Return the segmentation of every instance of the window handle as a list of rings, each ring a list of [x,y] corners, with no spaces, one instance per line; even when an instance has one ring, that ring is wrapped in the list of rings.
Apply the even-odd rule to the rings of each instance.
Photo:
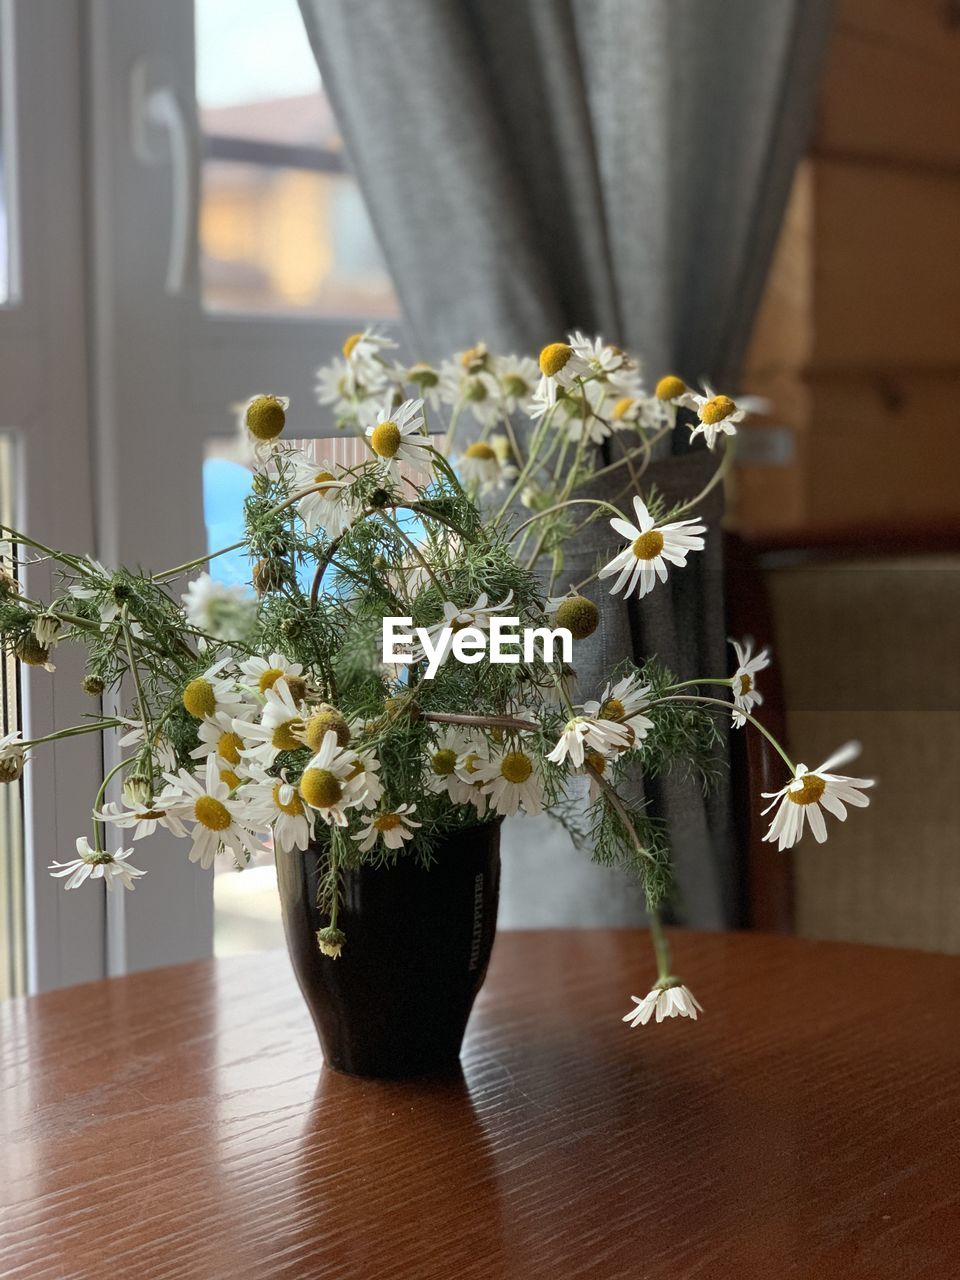
[[[176,296],[186,292],[192,280],[197,240],[200,160],[198,138],[178,93],[171,84],[151,85],[147,64],[141,61],[134,65],[131,78],[131,136],[134,153],[141,162],[150,165],[169,163],[171,172],[171,218],[165,289],[168,294]],[[166,146],[161,140],[162,134],[166,139]]]

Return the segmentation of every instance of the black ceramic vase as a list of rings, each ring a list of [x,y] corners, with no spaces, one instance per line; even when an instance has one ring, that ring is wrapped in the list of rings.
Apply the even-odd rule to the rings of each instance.
[[[296,977],[317,1029],[326,1064],[335,1069],[356,1076],[394,1078],[455,1070],[472,1005],[484,979],[496,931],[500,870],[500,821],[466,828],[452,835],[436,850],[434,863],[426,870],[411,857],[401,857],[393,867],[344,870],[338,925],[348,939],[338,959],[321,954],[315,932],[329,922],[317,909],[317,894],[324,858],[315,848],[278,855],[278,880],[286,941]]]

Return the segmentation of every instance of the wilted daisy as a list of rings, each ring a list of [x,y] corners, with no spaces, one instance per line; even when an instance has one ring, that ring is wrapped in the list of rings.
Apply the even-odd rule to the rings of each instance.
[[[26,755],[19,732],[13,732],[0,737],[0,784],[16,782],[22,775],[26,759]]]
[[[362,379],[366,375],[366,380],[386,367],[385,352],[396,350],[397,343],[380,332],[374,327],[369,327],[363,331],[352,334],[346,338],[342,346],[342,355],[348,366],[355,370]]]
[[[307,849],[313,836],[315,813],[304,804],[296,786],[281,778],[274,777],[258,766],[252,766],[250,780],[244,787],[242,795],[245,819],[250,826],[261,832],[272,828],[275,847],[282,852]]]
[[[576,716],[568,721],[555,746],[545,758],[561,766],[568,757],[575,767],[582,767],[587,747],[604,756],[625,748],[632,742],[632,736],[624,726],[612,720],[600,720],[585,716]]]
[[[244,587],[237,585],[229,586],[217,581],[206,571],[188,584],[187,591],[181,596],[187,620],[191,626],[219,640],[230,641],[241,640],[250,632],[256,613],[256,601]]]
[[[358,843],[360,852],[369,852],[380,839],[388,849],[395,850],[400,849],[413,835],[414,829],[419,828],[422,824],[412,819],[411,815],[416,811],[416,804],[400,804],[396,809],[381,812],[371,819],[366,827],[360,830],[353,838]]]
[[[735,435],[738,424],[746,417],[746,409],[740,406],[730,397],[716,393],[708,383],[704,383],[702,394],[688,389],[684,394],[681,401],[685,406],[695,410],[698,418],[698,423],[691,431],[691,440],[702,433],[709,449],[713,449],[720,435]]]
[[[423,400],[406,400],[397,408],[390,401],[386,407],[378,410],[376,422],[365,430],[370,447],[386,471],[395,473],[402,461],[421,467],[430,464],[426,452],[431,446],[430,438],[425,432],[422,412]]]
[[[164,775],[169,784],[158,799],[158,804],[181,822],[193,822],[190,862],[199,862],[204,869],[211,867],[221,847],[228,849],[240,865],[246,862],[258,850],[252,834],[242,825],[243,803],[231,796],[231,786],[220,776],[216,756],[207,757],[205,772],[199,779],[184,769]]]
[[[846,805],[867,807],[870,799],[861,792],[875,785],[875,780],[849,777],[831,772],[835,768],[857,757],[861,750],[859,742],[849,742],[813,771],[799,763],[790,782],[778,792],[761,794],[772,802],[761,812],[765,814],[780,805],[763,840],[777,843],[780,851],[794,846],[801,838],[806,819],[817,842],[822,843],[827,839],[827,830],[821,806],[843,822],[847,815]]]
[[[132,804],[125,800],[121,803],[111,802],[104,804],[101,810],[93,812],[93,819],[98,822],[108,822],[122,829],[128,829],[132,831],[131,839],[137,840],[151,836],[161,827],[168,829],[177,837],[185,837],[187,832],[178,817],[161,807],[159,798],[146,805]]]
[[[640,497],[635,495],[633,502],[637,521],[636,525],[617,517],[610,520],[611,527],[622,536],[630,540],[630,544],[600,570],[598,576],[602,579],[619,574],[610,594],[623,593],[627,599],[636,591],[640,599],[652,590],[658,578],[664,583],[668,577],[667,562],[682,568],[690,551],[703,550],[706,528],[693,519],[672,522],[658,526]]]
[[[762,704],[763,699],[756,686],[756,673],[769,667],[771,659],[768,650],[764,649],[755,655],[752,654],[753,640],[747,640],[742,643],[731,639],[736,654],[738,666],[732,680],[732,689],[734,701],[734,709],[732,713],[733,724],[738,727],[743,727],[746,723],[746,715],[752,712],[754,707]]]
[[[112,853],[90,849],[88,840],[82,836],[76,840],[77,858],[65,863],[54,862],[47,868],[54,878],[66,878],[65,890],[72,890],[87,880],[103,879],[109,892],[118,885],[123,888],[133,890],[135,879],[147,873],[130,865],[126,861],[132,854],[134,849],[118,850]]]
[[[613,721],[623,726],[628,732],[628,740],[631,746],[637,741],[642,740],[653,726],[653,722],[642,713],[649,705],[650,686],[643,684],[638,675],[630,674],[616,683],[608,682],[599,700],[586,702],[583,707],[585,714],[603,721]]]
[[[637,1007],[621,1019],[634,1027],[646,1024],[655,1013],[657,1024],[666,1018],[687,1017],[697,1021],[698,1011],[703,1012],[702,1007],[687,987],[674,979],[666,979],[659,983],[642,999],[635,996],[630,997]]]
[[[356,752],[345,750],[338,745],[336,732],[332,729],[325,734],[320,749],[310,760],[304,770],[299,783],[299,796],[329,824],[344,827],[348,824],[347,810],[361,805],[367,790],[362,770],[357,772],[358,757]]]
[[[549,404],[556,403],[558,389],[571,387],[576,379],[587,376],[592,371],[589,361],[575,351],[569,342],[556,342],[547,345],[541,350],[538,362],[541,376],[538,392]]]
[[[244,744],[239,753],[242,758],[269,767],[281,752],[298,750],[303,744],[305,728],[305,705],[295,700],[285,679],[281,679],[265,691],[263,708],[259,723],[236,716],[232,722],[233,732],[242,739]]]
[[[521,804],[528,815],[535,816],[543,811],[543,786],[534,757],[521,749],[512,749],[498,755],[477,767],[477,777],[483,784],[483,791],[488,796],[490,805],[495,812],[508,816],[516,814]]]

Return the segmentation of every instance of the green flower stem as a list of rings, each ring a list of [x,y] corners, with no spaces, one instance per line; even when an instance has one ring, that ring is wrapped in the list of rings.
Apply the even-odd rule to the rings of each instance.
[[[654,908],[648,910],[650,931],[657,963],[658,982],[671,978],[670,952],[669,944],[664,932],[658,910]]]
[[[674,519],[699,505],[702,501],[724,478],[729,469],[734,457],[734,450],[724,443],[724,451],[720,462],[714,474],[697,495],[679,507],[672,514],[670,518]],[[725,441],[729,438],[724,436]]]
[[[589,773],[599,785],[631,837],[638,853],[649,861],[653,861],[652,856],[640,840],[630,816],[617,791],[607,779],[592,765],[587,762],[586,767]]]
[[[243,539],[239,541],[167,570],[152,576],[152,580],[158,583],[162,581],[201,566],[220,556],[241,548],[247,546],[247,540]]]
[[[626,519],[622,511],[611,503],[603,500],[584,498],[573,498],[559,502],[527,518],[512,531],[511,539],[538,520],[566,508],[578,505],[590,505],[594,507],[600,507],[610,511],[620,518]]]
[[[104,777],[96,796],[92,809],[92,813],[96,813],[101,807],[107,787],[111,779],[126,765],[130,763],[133,757],[122,760],[108,771]],[[105,824],[99,822],[93,817],[92,822],[95,848],[95,852],[103,852],[101,840],[105,838]],[[103,830],[103,836],[101,836],[101,826]]]
[[[648,704],[651,708],[663,702],[689,702],[717,706],[730,713],[734,708],[734,704],[718,699],[701,696],[687,695],[670,695],[664,697],[660,697]],[[744,718],[748,722],[766,738],[783,760],[793,775],[796,771],[796,767],[786,752],[772,733],[749,713],[743,712]],[[708,681],[707,683],[721,683]]]
[[[536,722],[505,716],[488,716],[454,713],[432,712],[423,712],[422,717],[425,721],[474,727],[485,727],[511,729],[523,732],[537,731],[541,728]]]
[[[87,725],[73,726],[67,729],[59,730],[52,733],[38,738],[25,741],[21,744],[24,750],[40,745],[92,732],[101,732],[106,729],[119,727],[130,728],[126,721],[116,718],[95,721],[97,722]]]
[[[128,619],[128,606],[124,605],[121,612],[121,622],[130,671],[133,679],[136,691],[144,733],[144,741],[148,751],[150,750],[150,720],[148,707],[133,649],[133,644]],[[151,769],[152,767],[152,752],[151,754]]]

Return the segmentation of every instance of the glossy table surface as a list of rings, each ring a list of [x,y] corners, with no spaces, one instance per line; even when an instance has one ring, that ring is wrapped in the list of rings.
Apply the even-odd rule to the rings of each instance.
[[[315,1036],[282,953],[193,964],[0,1005],[0,1277],[110,1280],[114,1277],[274,1277],[408,1280],[728,1277],[951,1278],[960,1272],[960,959],[753,935],[674,934],[675,963],[707,1010],[698,1023],[679,1020],[632,1030],[619,1020],[650,977],[646,938],[638,932],[502,933],[468,1032],[461,1078],[443,1082],[375,1083],[323,1072]]]

